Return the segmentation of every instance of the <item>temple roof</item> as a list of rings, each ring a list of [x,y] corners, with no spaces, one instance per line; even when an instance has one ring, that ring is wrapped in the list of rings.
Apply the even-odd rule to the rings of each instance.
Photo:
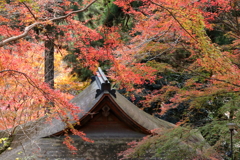
[[[120,112],[117,114],[122,114],[122,116],[124,116],[128,119],[129,123],[135,124],[135,127],[141,128],[142,132],[149,132],[154,129],[159,128],[171,128],[175,126],[175,125],[163,120],[157,118],[153,116],[152,116],[140,109],[126,98],[117,91],[111,88],[110,84],[104,73],[102,72],[101,68],[98,68],[98,70],[97,74],[93,79],[95,80],[87,88],[74,98],[71,100],[71,104],[72,103],[79,107],[84,111],[79,114],[79,118],[81,122],[86,116],[91,116],[91,114],[97,106],[104,98],[108,98]]]

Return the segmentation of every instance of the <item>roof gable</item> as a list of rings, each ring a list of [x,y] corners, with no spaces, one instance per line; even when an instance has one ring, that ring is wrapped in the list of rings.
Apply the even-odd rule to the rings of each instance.
[[[148,130],[140,126],[136,123],[132,123],[134,122],[126,115],[124,115],[120,108],[116,106],[115,105],[110,99],[108,94],[103,94],[102,98],[98,104],[94,107],[92,109],[89,114],[87,114],[79,120],[81,125],[74,127],[84,132],[88,137],[92,137],[96,136],[101,137],[142,137],[149,133]]]
[[[122,110],[121,106],[120,106],[115,102],[113,98],[109,93],[105,92],[101,95],[101,96],[100,100],[91,108],[92,109],[80,119],[80,122],[81,126],[85,125],[86,123],[99,114],[107,115],[105,116],[108,117],[108,113],[114,114],[115,117],[120,121],[124,123],[130,128],[132,128],[132,130],[146,134],[150,133],[149,130],[136,122],[126,113]]]
[[[96,115],[100,112],[102,112],[103,106],[107,105],[111,111],[115,114],[117,118],[126,124],[134,130],[145,134],[149,134],[151,130],[158,128],[172,128],[176,125],[170,123],[154,117],[148,114],[141,110],[127,99],[118,92],[111,88],[111,86],[105,75],[99,67],[97,74],[93,79],[93,81],[89,87],[88,87],[82,92],[70,101],[80,108],[84,111],[81,113],[79,113],[79,117],[81,126],[83,126],[89,121]],[[79,130],[82,127],[78,126]]]

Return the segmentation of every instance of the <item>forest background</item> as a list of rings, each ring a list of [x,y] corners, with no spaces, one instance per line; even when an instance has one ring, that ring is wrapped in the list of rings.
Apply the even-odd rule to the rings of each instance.
[[[69,125],[71,120],[67,115],[71,113],[74,120],[76,113],[80,111],[68,102],[71,98],[85,88],[90,82],[90,78],[99,66],[105,70],[112,83],[118,90],[143,110],[157,117],[186,128],[199,130],[210,145],[225,157],[225,152],[230,150],[229,131],[226,125],[228,122],[239,124],[240,84],[240,52],[239,48],[240,42],[240,2],[236,0],[138,0],[117,0],[113,1],[101,0],[97,1],[65,0],[0,0],[0,96],[0,128],[4,130],[15,128],[21,124],[37,119],[48,114],[49,119],[53,117],[61,119]],[[159,150],[159,145],[148,145],[154,139],[159,139],[159,144],[162,136],[157,135],[133,146],[132,152],[124,152],[125,156],[132,156],[144,154],[143,149],[153,149],[158,157],[161,150],[173,146],[173,141],[167,141]],[[239,154],[239,132],[234,137],[234,148],[235,154]],[[189,130],[181,129],[173,132],[167,139],[189,132]],[[78,135],[85,138],[84,134],[79,131],[72,131]],[[74,146],[66,139],[66,144],[73,150]],[[14,129],[8,132],[8,137],[13,137]]]

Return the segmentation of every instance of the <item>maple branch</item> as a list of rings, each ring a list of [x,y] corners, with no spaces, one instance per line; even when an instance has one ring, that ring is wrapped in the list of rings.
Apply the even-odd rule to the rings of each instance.
[[[21,2],[28,10],[35,20],[37,20],[37,19],[31,10],[27,5],[25,2]]]
[[[148,59],[146,60],[149,61],[154,60],[156,58],[169,51],[173,49],[178,43],[181,36],[180,36],[172,43],[174,44],[167,43],[171,46],[170,47],[162,51],[155,56]]]
[[[194,74],[206,79],[211,80],[213,80],[221,82],[232,85],[236,87],[240,87],[240,85],[233,83],[232,83],[228,81],[216,78],[213,78],[201,75],[202,74],[197,73],[190,69],[182,66],[178,66],[181,68],[189,71]],[[171,60],[176,61],[174,59]]]
[[[27,80],[29,84],[36,88],[41,92],[42,92],[45,97],[45,98],[49,100],[49,98],[44,95],[48,95],[47,94],[45,91],[38,87],[38,85],[25,73],[15,70],[8,69],[10,70],[2,70],[1,69],[0,74],[6,72],[13,72],[23,75]]]
[[[201,77],[205,78],[209,80],[212,80],[221,82],[232,85],[236,87],[240,87],[240,85],[233,83],[232,83],[228,81],[216,78],[207,77],[200,74],[198,74],[189,69],[186,70],[188,70],[195,74],[195,75],[199,75]],[[186,68],[185,67],[185,69],[186,69]]]
[[[238,14],[236,13],[240,10],[238,9],[237,9],[236,5],[234,5],[235,19],[237,27],[238,33],[240,33],[239,23],[238,18]],[[239,5],[238,7],[240,7]]]
[[[87,10],[91,5],[97,1],[98,0],[95,0],[90,3],[84,8],[79,10],[73,11],[63,16],[53,18],[45,21],[37,22],[34,23],[30,25],[25,28],[23,33],[19,35],[8,38],[0,42],[0,47],[2,47],[7,44],[11,42],[15,41],[27,36],[30,31],[31,30],[35,27],[40,24],[46,24],[50,22],[53,22],[59,20],[65,19],[70,16],[74,14],[82,12]]]
[[[14,36],[6,39],[0,42],[0,47],[2,47],[8,43],[12,42],[27,36],[27,35],[31,29],[40,24],[42,23],[40,22],[36,22],[34,23],[29,26],[28,26],[25,28],[23,33],[17,36]]]
[[[57,17],[49,20],[49,21],[53,21],[65,19],[71,15],[74,14],[82,12],[87,10],[91,5],[97,1],[98,0],[95,0],[93,1],[87,5],[84,9],[73,11],[63,16]]]
[[[185,28],[176,17],[173,13],[174,12],[172,12],[167,8],[161,5],[150,0],[151,3],[156,5],[167,11],[174,19],[186,33],[193,39],[198,43],[198,40],[194,37],[193,37],[191,33],[185,29]]]
[[[240,85],[234,83],[228,82],[230,81],[223,80],[216,78],[207,77],[196,73],[188,69],[190,71],[195,74],[200,76],[201,77],[211,80],[219,81],[220,82],[224,82],[224,83],[232,85],[236,87],[240,87]]]

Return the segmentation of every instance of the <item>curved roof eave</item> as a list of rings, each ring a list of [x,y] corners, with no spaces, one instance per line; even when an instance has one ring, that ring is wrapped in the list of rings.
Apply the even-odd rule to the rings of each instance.
[[[175,125],[166,121],[159,119],[147,113],[140,109],[135,105],[123,96],[118,92],[116,92],[116,98],[111,95],[110,96],[123,111],[124,112],[134,121],[143,127],[150,131],[151,130],[159,128],[163,128],[167,129],[175,127]]]
[[[96,81],[95,81],[85,89],[79,94],[70,101],[70,102],[81,109],[81,111],[78,115],[79,119],[81,119],[84,115],[90,111],[95,104],[99,101],[101,96],[97,96],[99,97],[95,98],[97,88],[98,90],[99,88]]]

